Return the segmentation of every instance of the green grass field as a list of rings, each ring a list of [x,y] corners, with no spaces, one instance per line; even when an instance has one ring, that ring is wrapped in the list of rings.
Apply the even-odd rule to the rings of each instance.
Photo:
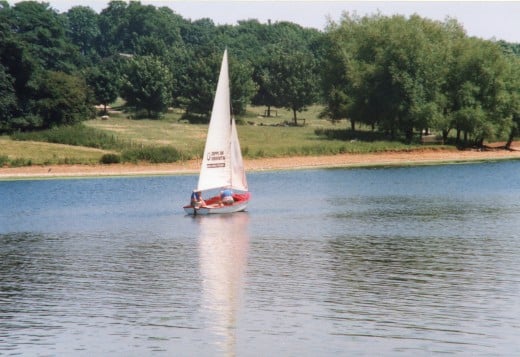
[[[100,159],[108,151],[93,148],[40,142],[26,141],[14,141],[5,136],[0,136],[0,166],[7,164],[11,166],[45,165],[52,164],[91,164],[98,163]]]
[[[108,121],[98,118],[88,121],[74,128],[61,128],[45,132],[15,135],[11,138],[6,136],[0,137],[0,165],[18,166],[25,165],[58,164],[76,163],[89,164],[100,162],[105,154],[118,155],[131,161],[144,160],[154,162],[164,162],[164,153],[173,150],[179,153],[174,160],[184,160],[201,157],[203,150],[208,124],[191,124],[181,119],[182,112],[172,111],[159,120],[136,119],[128,119],[127,115],[121,112],[111,113]],[[341,121],[334,124],[327,120],[319,119],[320,106],[313,106],[307,111],[299,114],[299,126],[290,125],[293,121],[291,112],[283,109],[275,109],[269,118],[263,117],[265,107],[250,107],[246,115],[236,118],[240,124],[238,130],[243,153],[246,158],[293,156],[306,155],[326,155],[342,153],[362,153],[388,151],[410,150],[425,146],[421,145],[411,145],[379,139],[375,140],[365,140],[362,134],[360,140],[329,139],[324,135],[317,135],[317,131],[336,131],[345,132],[350,125],[348,121]],[[161,156],[153,160],[154,151]],[[332,137],[341,137],[346,135],[332,135]],[[138,151],[146,151],[142,156]]]

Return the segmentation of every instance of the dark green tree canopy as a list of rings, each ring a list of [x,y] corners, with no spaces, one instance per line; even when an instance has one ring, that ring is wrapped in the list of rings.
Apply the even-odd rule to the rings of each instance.
[[[27,44],[27,48],[31,55],[34,61],[38,63],[40,67],[50,70],[56,70],[70,72],[74,70],[79,59],[76,47],[71,44],[67,39],[66,34],[66,18],[60,15],[50,8],[48,3],[41,3],[34,1],[26,1],[17,3],[12,9],[2,10],[8,12],[8,22],[11,28],[11,32],[16,34],[17,40]]]
[[[69,75],[62,72],[46,71],[39,81],[34,102],[35,113],[39,114],[43,121],[42,128],[49,128],[61,125],[71,125],[77,123],[93,116],[93,103],[90,96],[85,81],[80,77]]]
[[[160,49],[183,45],[181,35],[181,26],[185,21],[167,7],[157,8],[150,5],[143,5],[138,1],[111,1],[106,9],[101,11],[98,22],[100,31],[98,42],[98,51],[101,56],[108,56],[117,53],[123,53],[145,55],[154,55],[165,54]],[[163,53],[155,53],[145,52],[150,48]]]
[[[122,95],[129,105],[134,107],[138,110],[145,110],[148,117],[158,117],[161,113],[165,112],[172,101],[172,96],[173,78],[168,68],[158,58],[149,56],[137,56],[129,60],[128,65],[123,78],[122,89]]]
[[[10,129],[10,120],[13,118],[17,108],[15,91],[13,86],[14,82],[13,78],[6,72],[4,67],[0,64],[0,132]]]
[[[325,103],[323,115],[335,120],[347,118],[354,131],[357,123],[367,124],[396,138],[411,140],[416,133],[431,130],[442,132],[445,139],[451,131],[475,144],[507,132],[514,136],[518,131],[518,73],[516,69],[519,45],[468,38],[460,24],[455,20],[433,21],[414,15],[409,17],[376,15],[361,17],[345,14],[338,23],[331,23],[325,32],[307,28],[288,22],[261,23],[254,19],[239,21],[237,25],[216,25],[211,19],[185,20],[169,8],[142,4],[138,1],[111,1],[99,14],[87,6],[75,6],[62,15],[44,2],[24,1],[12,5],[0,0],[0,90],[2,94],[1,131],[21,130],[75,121],[77,116],[52,111],[51,105],[64,105],[53,95],[68,87],[79,103],[89,102],[95,96],[97,103],[108,104],[117,94],[127,99],[128,106],[149,115],[159,116],[169,104],[186,109],[187,113],[207,117],[211,109],[222,51],[229,49],[233,112],[242,114],[248,104],[284,107],[293,111],[295,123],[298,113],[313,103]],[[76,92],[86,81],[85,98],[80,98]],[[75,88],[67,78],[77,79],[79,84]]]
[[[295,126],[297,123],[297,113],[305,110],[307,106],[313,104],[317,99],[318,83],[319,83],[316,63],[310,53],[298,52],[287,53],[280,47],[271,57],[264,72],[262,73],[261,78],[267,93],[272,98],[274,105],[292,110]]]
[[[120,91],[120,85],[121,87],[119,76],[114,73],[109,65],[104,66],[88,68],[86,76],[87,85],[92,89],[95,102],[104,106],[104,113],[106,113],[108,105],[116,100]]]
[[[236,115],[244,114],[247,106],[251,101],[252,96],[256,93],[258,87],[257,86],[252,79],[253,67],[246,61],[231,60],[229,65],[230,67],[230,82],[231,90],[232,112]]]
[[[408,18],[401,16],[385,17],[378,15],[367,17],[350,17],[347,13],[339,24],[332,24],[328,33],[328,44],[323,76],[323,86],[327,100],[326,113],[335,119],[347,117],[353,122],[366,123],[387,132],[394,138],[403,133],[408,141],[412,140],[414,131],[433,129],[441,130],[445,138],[451,129],[463,132],[477,143],[493,138],[510,129],[512,125],[506,104],[511,97],[507,94],[508,72],[504,52],[493,42],[466,37],[462,28],[453,20],[449,19],[444,22],[431,21],[415,15]]]
[[[91,8],[83,6],[74,6],[66,13],[67,21],[67,34],[73,44],[77,46],[83,56],[95,60],[97,56],[96,49],[96,43],[99,38],[101,33],[98,24],[98,15]]]

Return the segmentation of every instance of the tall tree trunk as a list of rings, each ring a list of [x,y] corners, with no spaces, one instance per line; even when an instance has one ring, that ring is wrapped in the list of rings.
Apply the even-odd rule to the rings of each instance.
[[[412,143],[413,137],[413,128],[407,128],[405,132],[406,141],[408,144]]]
[[[508,150],[510,150],[512,142],[513,142],[516,132],[516,128],[512,128],[507,141],[505,145],[505,148]]]
[[[355,124],[355,120],[352,119],[350,120],[351,124],[351,129],[354,133],[356,131]]]
[[[296,126],[298,125],[297,120],[297,113],[296,109],[293,108],[293,113],[294,125]]]
[[[449,131],[445,129],[443,129],[442,132],[442,136],[443,144],[446,144],[448,137]]]
[[[397,117],[394,122],[391,123],[390,132],[391,140],[395,140],[396,138],[396,122],[398,122],[398,121]]]

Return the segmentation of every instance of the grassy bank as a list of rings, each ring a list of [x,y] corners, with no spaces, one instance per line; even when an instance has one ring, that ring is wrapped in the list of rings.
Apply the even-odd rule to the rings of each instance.
[[[25,141],[15,141],[3,135],[0,139],[0,166],[7,165],[13,167],[35,165],[62,164],[91,164],[98,163],[100,159],[108,151],[99,149],[84,147],[59,144],[52,144],[43,142]]]
[[[78,163],[83,164],[145,161],[154,163],[181,161],[201,157],[207,132],[207,124],[190,124],[181,119],[181,113],[177,112],[168,113],[160,120],[132,120],[120,112],[111,114],[109,120],[94,119],[74,127],[54,129],[35,133],[21,134],[0,138],[0,165],[19,166],[30,165]],[[244,116],[237,118],[240,125],[238,130],[244,157],[253,158],[319,155],[331,155],[343,153],[364,153],[388,151],[407,151],[426,147],[419,144],[406,145],[400,142],[386,141],[383,135],[376,135],[367,130],[356,134],[348,131],[349,123],[345,121],[334,123],[317,117],[321,108],[313,107],[308,111],[300,114],[299,126],[292,126],[292,113],[282,109],[276,109],[269,118],[263,117],[265,107],[251,107]]]

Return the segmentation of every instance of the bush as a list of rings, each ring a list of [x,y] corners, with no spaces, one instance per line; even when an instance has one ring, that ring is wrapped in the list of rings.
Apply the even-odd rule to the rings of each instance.
[[[123,161],[136,162],[142,161],[146,161],[152,163],[168,163],[175,162],[183,160],[183,156],[181,152],[176,149],[172,147],[166,146],[162,146],[160,147],[145,147],[138,149],[132,149],[123,151],[122,155]]]
[[[247,124],[246,120],[245,120],[242,118],[237,118],[235,121],[237,126],[238,125],[245,125]]]
[[[37,115],[29,114],[28,115],[11,119],[8,124],[9,126],[8,131],[27,131],[34,130],[40,128],[43,124],[43,119]]]
[[[82,124],[78,124],[70,126],[62,126],[51,129],[39,131],[23,133],[16,133],[11,136],[12,140],[27,141],[38,141],[63,144],[77,146],[83,146],[110,150],[122,148],[126,144],[118,140],[112,135],[97,129],[88,127]]]
[[[30,166],[32,165],[32,161],[27,159],[19,158],[18,158],[11,161],[10,164],[11,167],[17,167]]]
[[[182,119],[187,121],[192,124],[205,124],[209,123],[210,117],[206,115],[191,113],[186,113],[182,115]]]
[[[332,129],[317,128],[315,131],[315,135],[325,138],[329,140],[340,140],[344,141],[357,140],[368,142],[381,141],[388,140],[389,138],[385,133],[377,131],[353,131],[349,129]]]
[[[100,162],[100,163],[105,164],[114,164],[119,163],[121,162],[121,158],[119,155],[115,154],[105,154],[101,157]]]
[[[0,155],[0,167],[7,165],[9,161],[8,157],[4,155]]]

